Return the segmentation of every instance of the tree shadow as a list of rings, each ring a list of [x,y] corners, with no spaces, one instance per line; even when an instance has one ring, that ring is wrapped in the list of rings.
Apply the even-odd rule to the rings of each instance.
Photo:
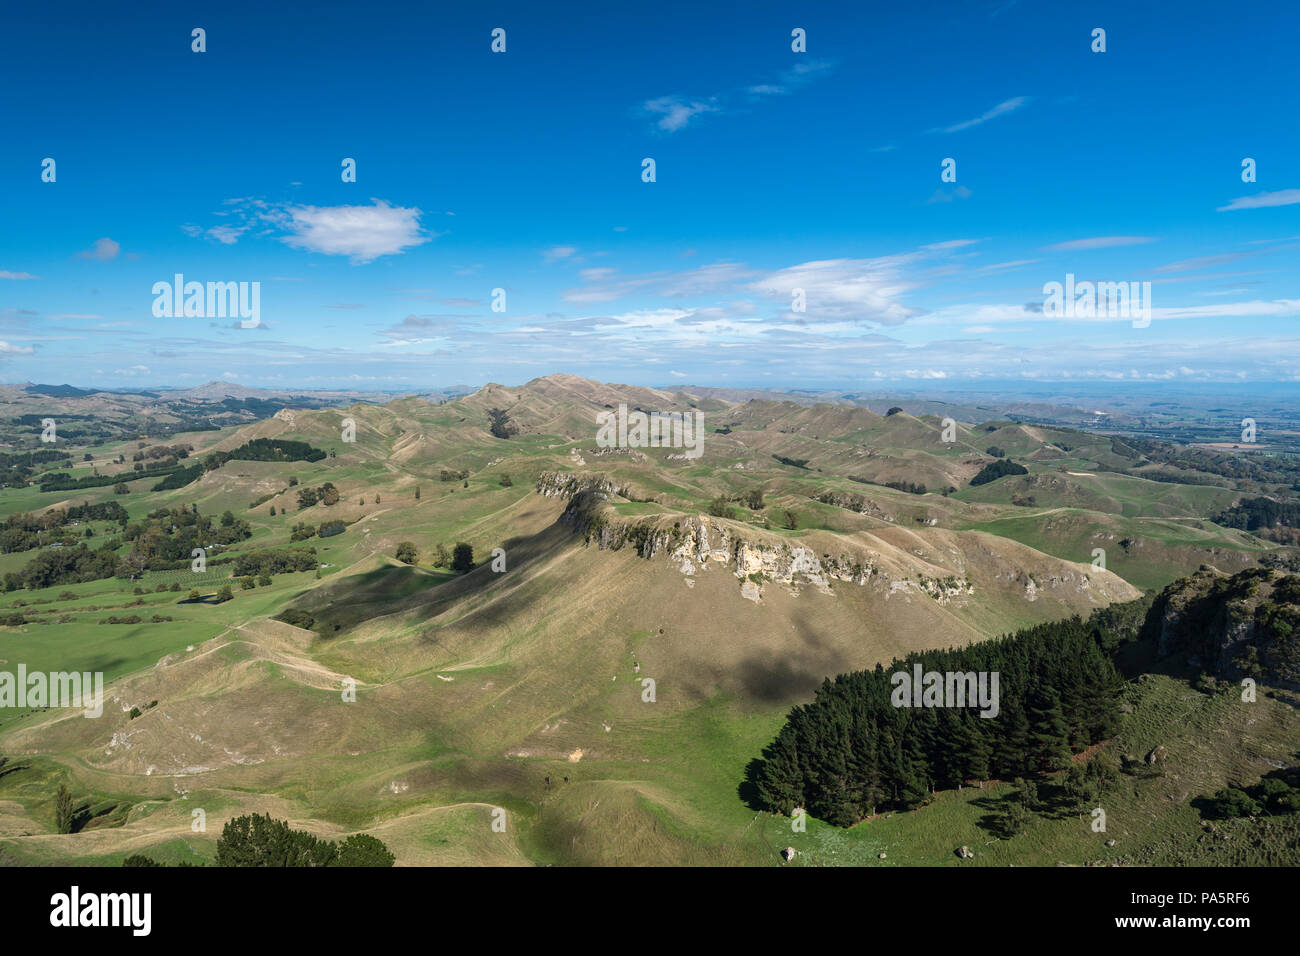
[[[750,760],[746,766],[744,780],[737,786],[737,794],[746,807],[757,812],[769,809],[761,800],[757,784],[760,775],[765,762],[762,758],[756,758]]]

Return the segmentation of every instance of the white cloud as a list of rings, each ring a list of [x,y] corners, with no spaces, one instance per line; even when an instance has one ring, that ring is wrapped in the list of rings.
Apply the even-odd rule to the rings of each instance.
[[[1229,211],[1290,205],[1300,203],[1300,189],[1288,189],[1276,191],[1260,193],[1253,196],[1234,198],[1228,205],[1217,207],[1217,211]]]
[[[544,262],[551,263],[568,258],[575,254],[577,251],[576,247],[570,246],[556,246],[544,251],[543,256]]]
[[[616,269],[609,267],[594,267],[581,270],[578,275],[584,284],[581,288],[568,290],[563,294],[566,302],[589,303],[611,301],[636,293],[648,293],[676,298],[695,296],[717,291],[761,274],[737,263],[717,263],[680,272],[663,272],[635,275],[621,275]]]
[[[93,244],[91,248],[78,254],[78,258],[92,259],[98,261],[107,261],[116,257],[120,251],[120,244],[110,238],[100,238]]]
[[[38,279],[41,277],[25,272],[13,272],[6,270],[0,270],[0,279],[15,280],[31,280]]]
[[[1228,264],[1257,253],[1249,252],[1235,252],[1214,255],[1210,255],[1178,261],[1155,268],[1153,271],[1159,273],[1170,273],[1192,271]]]
[[[642,106],[645,112],[659,117],[655,125],[664,132],[675,132],[686,127],[694,117],[706,113],[715,112],[719,109],[714,98],[707,100],[694,100],[688,101],[678,96],[666,96],[646,101]]]
[[[843,259],[812,261],[777,271],[754,283],[752,288],[772,298],[789,303],[795,288],[804,290],[808,314],[823,318],[863,319],[886,325],[900,324],[919,312],[899,301],[902,294],[915,286],[902,278],[902,268],[913,256],[889,256],[872,259]]]
[[[963,199],[968,198],[972,195],[972,191],[963,185],[959,185],[950,191],[945,191],[942,187],[938,189],[926,200],[927,204],[942,203],[951,202],[958,198]]]
[[[0,340],[0,354],[9,354],[28,355],[33,354],[34,348],[27,346],[22,346],[12,345],[6,341]]]
[[[946,325],[959,322],[973,322],[964,330],[973,334],[986,333],[995,325],[1016,324],[1025,322],[1080,323],[1129,323],[1132,317],[1108,315],[1104,308],[1094,316],[1046,316],[1041,311],[1041,302],[1034,302],[1032,310],[1021,304],[955,305],[931,312],[913,322],[917,326]],[[1300,315],[1300,299],[1280,299],[1276,300],[1255,300],[1207,305],[1151,307],[1152,320],[1267,317],[1278,318]]]
[[[921,248],[928,251],[944,251],[961,248],[979,243],[982,240],[972,239],[955,239],[937,242],[924,245]]]
[[[214,239],[223,244],[235,244],[241,234],[245,231],[246,227],[217,226],[207,230],[206,236]]]
[[[1003,101],[979,116],[969,120],[944,128],[931,130],[930,132],[952,133],[982,124],[998,116],[1013,112],[1029,102],[1029,97],[1020,96]]]
[[[1071,240],[1043,247],[1046,251],[1074,251],[1127,246],[1152,242],[1156,241],[1154,237],[1138,236],[1103,236]]]
[[[291,207],[285,212],[283,225],[293,234],[281,240],[290,246],[328,255],[347,255],[356,264],[368,263],[381,256],[401,253],[405,249],[428,241],[433,237],[421,235],[419,223],[420,210],[416,208],[396,207],[378,199],[373,206]]]
[[[701,98],[688,98],[678,95],[670,95],[648,100],[641,105],[642,112],[658,117],[656,125],[661,131],[671,133],[683,129],[696,117],[703,114],[721,112],[728,101],[747,96],[751,101],[770,96],[782,96],[790,94],[832,70],[835,64],[829,60],[803,60],[782,73],[776,82],[754,84],[717,95]]]
[[[989,272],[1015,269],[1042,261],[1041,259],[1022,259],[1020,260],[1013,260],[982,266],[976,271],[983,272]]]

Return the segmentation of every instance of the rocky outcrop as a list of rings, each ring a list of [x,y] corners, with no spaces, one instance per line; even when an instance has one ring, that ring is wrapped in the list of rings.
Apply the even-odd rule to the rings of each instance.
[[[639,556],[648,559],[664,556],[685,575],[692,576],[713,564],[729,567],[737,578],[760,587],[766,581],[790,585],[807,584],[828,591],[832,579],[864,585],[876,569],[869,560],[856,560],[846,555],[818,557],[810,548],[742,537],[729,525],[703,515],[680,518],[669,523],[666,517],[623,521],[605,509],[607,494],[596,488],[577,493],[559,520],[601,549],[616,550],[631,546]]]
[[[630,458],[635,461],[647,461],[649,456],[633,448],[625,447],[611,447],[609,448],[600,448],[590,449],[587,453],[595,457],[621,456]]]
[[[545,472],[539,476],[536,488],[538,494],[548,497],[564,497],[571,498],[584,492],[595,491],[605,495],[632,498],[631,490],[625,485],[620,485],[606,476],[597,474],[580,474],[556,472]]]
[[[614,495],[632,498],[630,490],[601,475],[543,474],[538,482],[539,494],[572,495],[559,521],[601,550],[633,549],[641,558],[667,560],[685,577],[687,586],[693,587],[699,574],[713,567],[728,570],[739,582],[742,597],[759,603],[767,586],[780,583],[796,592],[807,586],[828,594],[837,582],[868,586],[881,600],[929,600],[944,606],[965,607],[978,588],[968,564],[1000,587],[1006,587],[1027,602],[1045,600],[1074,606],[1082,599],[1093,605],[1138,597],[1137,591],[1118,578],[1090,576],[1086,569],[1059,562],[1030,574],[1016,558],[990,550],[978,535],[959,544],[942,536],[932,541],[909,535],[907,550],[889,541],[882,550],[849,546],[841,551],[815,551],[802,539],[788,539],[739,522],[709,516],[668,513],[633,517],[621,515],[609,502]],[[826,539],[810,536],[814,545]]]
[[[1235,681],[1247,676],[1293,689],[1300,689],[1300,575],[1284,575],[1268,568],[1254,568],[1229,576],[1212,567],[1204,566],[1198,572],[1167,587],[1157,598],[1144,626],[1144,636],[1154,641],[1159,655],[1180,654],[1212,675]]]

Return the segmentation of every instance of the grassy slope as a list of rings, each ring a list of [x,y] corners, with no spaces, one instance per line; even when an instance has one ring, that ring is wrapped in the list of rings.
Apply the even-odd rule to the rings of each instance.
[[[840,832],[812,823],[806,836],[785,835],[782,821],[755,816],[736,793],[746,764],[775,733],[789,704],[805,698],[822,676],[906,652],[1005,631],[1053,613],[1006,596],[942,610],[923,598],[862,603],[807,592],[794,599],[770,587],[761,608],[740,599],[729,575],[715,572],[687,591],[678,572],[619,554],[576,551],[542,539],[563,503],[530,492],[541,470],[599,470],[660,499],[618,506],[626,516],[700,507],[720,491],[765,487],[769,513],[737,513],[762,528],[773,509],[795,509],[806,527],[942,555],[952,529],[981,532],[1086,566],[1093,546],[1106,546],[1109,567],[1139,586],[1157,586],[1217,552],[1221,560],[1246,560],[1265,544],[1204,522],[1206,509],[1219,507],[1223,491],[1110,476],[1078,478],[1107,512],[1011,507],[1009,478],[944,499],[846,481],[846,474],[970,478],[987,443],[1026,456],[1056,436],[1007,425],[987,434],[963,428],[958,446],[916,445],[938,431],[938,420],[814,409],[779,422],[780,410],[710,411],[710,421],[737,420],[736,434],[710,437],[706,458],[694,463],[593,456],[585,420],[555,396],[511,443],[485,438],[485,410],[520,398],[504,390],[439,407],[413,400],[270,420],[234,433],[204,433],[203,440],[227,448],[261,434],[304,439],[339,455],[316,464],[233,462],[186,489],[151,495],[142,480],[122,500],[135,518],[157,506],[196,503],[205,514],[229,508],[253,523],[251,546],[285,545],[292,524],[338,518],[354,522],[343,536],[302,542],[318,548],[325,575],[285,575],[224,605],[184,605],[155,585],[193,580],[187,571],[145,575],[142,609],[130,587],[116,580],[0,596],[0,610],[71,589],[78,599],[33,607],[74,621],[0,630],[0,659],[23,660],[32,669],[102,668],[128,698],[164,702],[131,726],[119,700],[111,728],[89,720],[44,730],[61,744],[20,759],[30,768],[0,777],[0,846],[18,859],[116,863],[128,848],[153,847],[169,860],[210,857],[221,818],[265,808],[326,835],[365,829],[391,842],[402,863],[551,862],[771,863],[779,846],[799,845],[805,862],[871,861],[888,844],[888,862],[947,862],[954,846],[979,840],[980,794],[941,795],[936,806]],[[229,763],[197,776],[143,775],[151,745],[104,760],[103,743],[113,730],[155,733],[154,759],[190,745],[164,732],[167,720],[212,735],[256,763]],[[494,546],[506,546],[512,572],[482,593],[427,566],[431,546],[470,540],[481,561]],[[989,856],[1017,862],[1091,859],[1092,834],[1077,838],[1065,820],[1041,823]],[[48,836],[56,778],[109,810],[98,825],[71,837]],[[290,603],[311,605],[332,637],[300,645],[254,623]],[[215,671],[153,690],[156,660],[220,645]],[[24,489],[0,493],[3,513],[112,496],[107,488],[51,496]],[[895,518],[893,524],[808,500],[824,488],[868,495]],[[303,680],[308,666],[355,676],[362,684],[357,720],[323,680]],[[298,511],[288,475],[309,486],[332,480],[343,492],[341,504]],[[49,715],[9,716],[0,727],[0,754],[28,734]],[[111,612],[173,615],[172,624],[93,625]],[[403,569],[387,558],[402,539],[418,543],[423,567]],[[470,469],[469,489],[437,478],[443,467]],[[344,413],[358,420],[356,446],[337,440]],[[207,809],[209,833],[191,833],[188,808]],[[640,702],[640,676],[659,681],[658,702]],[[490,806],[510,811],[506,834],[490,830]],[[1088,471],[1091,451],[1074,445],[1070,470]],[[778,465],[772,454],[813,458],[807,470]],[[1064,457],[1027,464],[1053,480]],[[853,429],[853,441],[831,438],[832,428]],[[282,492],[250,512],[249,501]]]

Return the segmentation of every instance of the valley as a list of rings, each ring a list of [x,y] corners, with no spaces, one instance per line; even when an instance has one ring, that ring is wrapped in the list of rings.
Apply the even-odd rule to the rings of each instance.
[[[99,720],[54,707],[0,708],[0,863],[114,865],[137,853],[167,864],[211,864],[224,821],[263,812],[323,839],[377,836],[402,865],[780,865],[789,846],[792,865],[1032,865],[1117,863],[1296,863],[1297,815],[1229,820],[1208,831],[1194,801],[1227,786],[1251,786],[1296,758],[1300,731],[1294,677],[1265,663],[1254,711],[1203,685],[1208,667],[1128,626],[1114,651],[1125,713],[1104,746],[1116,759],[1165,747],[1167,763],[1124,774],[1109,809],[1111,847],[1042,779],[1038,815],[1011,836],[989,821],[1016,787],[1009,779],[933,789],[922,808],[887,809],[847,829],[810,817],[802,831],[756,802],[745,786],[751,763],[828,678],[1124,606],[1136,623],[1164,589],[1208,566],[1217,580],[1260,567],[1284,578],[1300,569],[1287,511],[1265,527],[1231,517],[1243,499],[1296,502],[1300,460],[1270,449],[1249,454],[995,416],[956,423],[954,441],[943,441],[943,415],[687,389],[663,390],[551,374],[515,388],[492,384],[458,395],[227,396],[218,385],[178,406],[149,395],[57,394],[6,386],[0,497],[0,668],[103,672],[106,698]],[[699,421],[698,450],[597,441],[598,422],[620,408]],[[75,795],[79,821],[73,833],[56,833],[53,801],[61,783]],[[1023,471],[972,484],[994,462],[1013,462]],[[56,421],[57,441],[40,441],[44,418]]]

